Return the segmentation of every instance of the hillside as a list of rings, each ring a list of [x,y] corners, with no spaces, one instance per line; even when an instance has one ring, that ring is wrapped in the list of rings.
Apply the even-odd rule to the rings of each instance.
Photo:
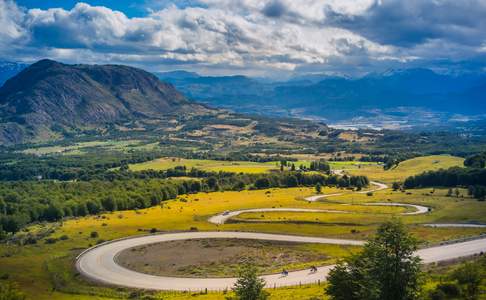
[[[49,60],[42,60],[25,69],[9,80],[0,89],[0,144],[18,143],[30,139],[47,139],[90,130],[100,130],[104,125],[109,126],[115,124],[124,125],[138,121],[157,120],[164,116],[182,112],[196,112],[205,110],[202,106],[190,102],[170,84],[162,82],[152,74],[136,68],[116,65],[68,65]]]

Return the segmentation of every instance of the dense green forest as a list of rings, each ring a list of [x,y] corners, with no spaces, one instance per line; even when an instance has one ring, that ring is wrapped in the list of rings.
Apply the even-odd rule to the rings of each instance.
[[[116,179],[103,181],[97,180],[82,182],[37,181],[9,182],[0,183],[0,227],[2,235],[8,232],[13,233],[30,223],[38,221],[56,221],[66,217],[74,217],[95,214],[105,211],[140,209],[160,204],[163,201],[175,198],[179,195],[204,191],[258,189],[263,189],[273,187],[288,187],[321,185],[360,188],[369,185],[368,178],[363,176],[343,176],[316,174],[306,174],[302,172],[281,172],[258,174],[213,173],[180,167],[172,170],[160,172],[155,171],[139,172],[133,172],[125,170],[111,172]],[[167,172],[185,176],[198,175],[204,179],[179,180],[160,179],[167,177]]]
[[[404,188],[431,187],[467,187],[470,195],[480,200],[484,200],[486,196],[486,169],[453,167],[448,169],[442,169],[435,171],[424,172],[424,173],[417,175],[408,177],[404,182]]]

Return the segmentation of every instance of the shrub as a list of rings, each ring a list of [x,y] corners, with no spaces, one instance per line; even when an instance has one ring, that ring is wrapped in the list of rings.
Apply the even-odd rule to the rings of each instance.
[[[66,235],[63,235],[58,239],[63,240],[67,240],[70,238]]]
[[[99,235],[98,232],[94,231],[90,233],[90,237],[92,238],[96,238],[100,236]]]
[[[45,240],[45,244],[53,244],[57,242],[58,240],[55,238],[48,238]]]

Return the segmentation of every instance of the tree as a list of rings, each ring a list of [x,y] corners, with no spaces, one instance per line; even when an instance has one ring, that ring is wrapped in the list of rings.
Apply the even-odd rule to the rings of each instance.
[[[44,212],[44,218],[48,221],[56,221],[62,219],[64,215],[64,212],[62,208],[58,205],[54,204],[50,204]]]
[[[111,195],[102,199],[102,205],[104,209],[104,210],[109,211],[113,211],[117,210],[117,206],[116,202],[112,196]]]
[[[217,178],[213,176],[207,179],[207,183],[208,187],[212,190],[217,190],[219,189],[218,182]]]
[[[420,258],[413,254],[417,247],[417,241],[406,230],[405,226],[398,220],[392,220],[380,226],[375,237],[367,243],[361,253],[355,254],[342,261],[330,272],[328,280],[329,284],[326,290],[332,299],[337,300],[409,300],[418,299],[421,288]]]
[[[254,186],[258,189],[264,189],[270,187],[270,181],[266,178],[260,178],[256,180]]]
[[[285,185],[288,187],[294,187],[298,186],[298,181],[296,177],[292,175],[285,177]]]
[[[479,293],[479,289],[483,276],[482,278],[481,270],[478,264],[472,263],[466,263],[460,267],[452,274],[452,278],[457,281],[461,288],[461,294],[464,299],[469,300],[473,300],[478,299]]]
[[[317,194],[321,194],[322,190],[322,187],[320,183],[317,183],[315,187],[316,192]]]
[[[464,162],[464,166],[474,168],[485,168],[486,164],[486,152],[485,152],[467,157]]]
[[[258,277],[256,273],[256,268],[251,264],[247,264],[240,270],[238,278],[233,288],[236,295],[236,299],[243,300],[264,300],[268,298],[268,293],[263,289],[265,285],[264,280]]]

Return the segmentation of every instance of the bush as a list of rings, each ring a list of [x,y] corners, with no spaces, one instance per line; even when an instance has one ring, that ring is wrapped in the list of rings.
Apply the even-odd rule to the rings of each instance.
[[[57,242],[58,240],[55,238],[48,238],[45,240],[45,244],[53,244]]]
[[[430,290],[429,296],[430,300],[445,300],[446,298],[446,294],[442,291],[438,289],[436,289],[431,291]]]
[[[92,238],[96,238],[100,236],[99,235],[98,232],[94,231],[90,233],[90,237]]]
[[[63,240],[67,240],[70,238],[66,235],[63,235],[58,239]]]
[[[442,283],[437,286],[436,289],[442,291],[446,296],[451,297],[459,297],[460,295],[460,289],[458,285],[454,283]]]

